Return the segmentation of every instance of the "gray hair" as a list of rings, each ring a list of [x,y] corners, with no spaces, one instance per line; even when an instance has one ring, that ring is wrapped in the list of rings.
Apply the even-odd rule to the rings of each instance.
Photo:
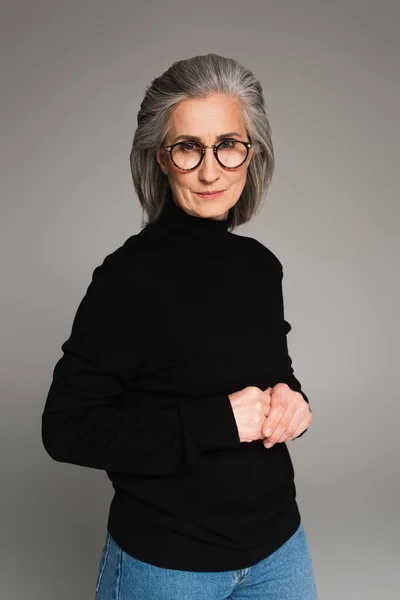
[[[214,94],[225,94],[239,99],[248,136],[254,145],[252,158],[248,166],[246,182],[239,200],[231,210],[232,214],[229,230],[247,222],[256,214],[266,195],[274,170],[274,152],[271,137],[271,129],[265,110],[265,104],[261,85],[251,72],[235,60],[210,53],[174,62],[165,72],[153,80],[147,88],[137,116],[137,128],[135,132],[130,157],[131,170],[134,186],[143,210],[148,214],[148,222],[142,221],[142,226],[157,220],[162,211],[169,192],[168,179],[161,170],[156,158],[156,149],[161,146],[169,128],[169,121],[173,111],[182,100],[204,98]]]

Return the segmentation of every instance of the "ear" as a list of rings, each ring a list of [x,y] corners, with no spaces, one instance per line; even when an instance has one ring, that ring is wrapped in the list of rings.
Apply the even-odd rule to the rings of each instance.
[[[162,148],[158,148],[156,151],[156,159],[163,173],[167,175],[168,174],[167,159],[167,152]]]

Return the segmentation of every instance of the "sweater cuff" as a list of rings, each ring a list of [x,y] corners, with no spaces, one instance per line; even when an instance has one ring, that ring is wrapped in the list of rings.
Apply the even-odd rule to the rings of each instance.
[[[221,449],[237,448],[241,445],[239,434],[229,397],[227,394],[205,399],[188,401],[179,405],[179,409],[183,427],[185,450],[185,463],[189,465],[196,461],[197,456],[204,452]]]
[[[299,391],[299,392],[302,396],[305,401],[309,404],[310,404],[309,401],[308,397],[306,395],[303,391]],[[310,408],[310,413],[311,411],[311,406]]]
[[[309,404],[309,408],[310,412],[312,412],[308,397],[306,395],[303,391],[298,392],[301,394],[305,401]],[[295,438],[293,439],[298,439],[305,434],[308,430],[308,428],[307,428],[299,435]]]

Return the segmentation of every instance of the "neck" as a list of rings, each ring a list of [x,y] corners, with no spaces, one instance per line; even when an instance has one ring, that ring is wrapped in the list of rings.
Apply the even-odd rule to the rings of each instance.
[[[171,190],[169,190],[166,202],[163,211],[158,219],[154,224],[155,227],[162,229],[172,229],[188,233],[221,236],[226,235],[228,231],[228,227],[232,220],[232,211],[230,210],[226,219],[219,220],[192,215],[186,212],[182,207],[175,203],[172,196]]]

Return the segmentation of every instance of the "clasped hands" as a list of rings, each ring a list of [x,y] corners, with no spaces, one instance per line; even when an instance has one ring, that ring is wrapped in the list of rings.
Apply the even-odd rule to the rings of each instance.
[[[261,435],[264,436],[263,443],[266,448],[270,448],[276,443],[284,442],[292,440],[297,437],[308,428],[312,420],[312,416],[309,405],[300,393],[292,390],[286,383],[278,383],[273,387],[269,387],[264,393],[269,393],[270,399],[270,404],[269,409],[261,429]]]

